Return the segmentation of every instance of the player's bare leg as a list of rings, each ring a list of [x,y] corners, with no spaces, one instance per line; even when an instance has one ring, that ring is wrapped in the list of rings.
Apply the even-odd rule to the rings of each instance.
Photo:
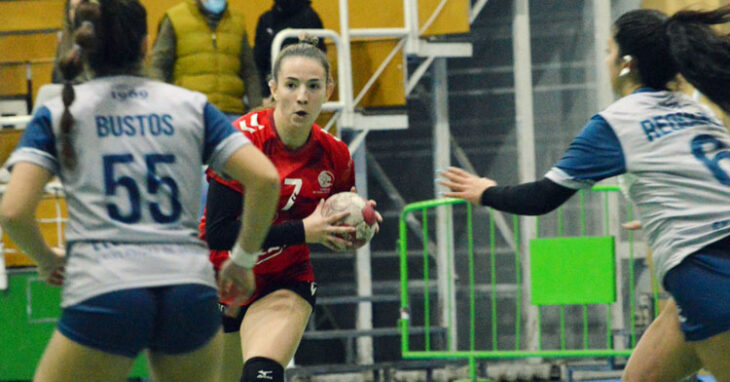
[[[53,335],[43,354],[33,380],[37,382],[60,382],[71,381],[100,382],[125,382],[133,362],[133,358],[103,352],[80,344],[69,339],[56,330]]]
[[[223,333],[223,345],[221,381],[240,381],[243,366],[243,362],[240,333],[239,332]]]
[[[713,375],[718,382],[730,382],[730,355],[727,353],[730,348],[730,331],[726,331],[708,339],[696,342],[694,345],[696,352],[702,362],[703,366]]]
[[[148,353],[151,375],[156,382],[177,382],[220,381],[222,338],[222,329],[207,343],[201,347],[191,352],[178,355],[171,355],[160,353]]]
[[[684,335],[681,330],[676,303],[671,298],[660,314],[651,324],[638,343],[630,358],[622,376],[622,382],[668,382],[679,381],[700,369],[702,365],[692,345],[684,340]]]
[[[313,308],[308,302],[291,290],[280,289],[262,298],[251,305],[246,313],[241,327],[242,349],[244,362],[252,357],[264,357],[275,361],[285,367],[293,357],[298,346]]]

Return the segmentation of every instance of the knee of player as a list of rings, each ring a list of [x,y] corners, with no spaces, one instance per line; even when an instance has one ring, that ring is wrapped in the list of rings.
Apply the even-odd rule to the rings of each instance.
[[[260,382],[264,381],[269,382],[284,382],[284,369],[282,365],[271,359],[264,357],[253,357],[246,361],[243,367],[241,382]]]

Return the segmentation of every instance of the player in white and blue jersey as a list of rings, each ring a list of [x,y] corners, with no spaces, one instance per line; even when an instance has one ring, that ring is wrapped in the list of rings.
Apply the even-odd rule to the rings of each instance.
[[[683,94],[669,89],[678,73],[726,111],[730,110],[730,46],[727,36],[718,36],[708,25],[730,22],[730,6],[709,12],[683,11],[669,17],[655,10],[637,10],[623,14],[614,25],[607,64],[615,92],[622,97],[592,119],[571,144],[564,156],[541,180],[515,186],[499,186],[491,179],[478,177],[455,167],[442,171],[440,183],[452,189],[444,195],[463,198],[473,203],[514,213],[537,215],[554,210],[581,188],[589,188],[599,180],[618,175],[624,176],[627,193],[638,209],[640,218],[653,251],[657,275],[674,299],[644,334],[629,362],[623,377],[623,381],[676,381],[704,366],[720,381],[730,381],[730,358],[727,354],[730,344],[730,173],[727,165],[730,158],[730,133],[709,109]]]
[[[0,222],[13,241],[37,262],[39,274],[53,285],[62,285],[62,316],[33,377],[37,381],[123,381],[140,351],[148,348],[151,373],[159,381],[216,381],[220,373],[222,337],[216,280],[205,243],[197,237],[197,220],[200,207],[200,170],[203,163],[245,185],[247,192],[241,230],[229,261],[219,270],[218,279],[222,295],[242,300],[248,298],[254,290],[253,265],[274,214],[279,194],[279,178],[273,164],[228,122],[227,118],[200,94],[138,76],[146,46],[146,11],[137,0],[82,1],[77,9],[76,48],[59,63],[66,79],[74,78],[87,58],[96,78],[74,87],[69,80],[64,86],[62,96],[50,100],[38,109],[8,163],[13,172],[0,206]],[[58,175],[65,187],[69,218],[66,228],[66,251],[50,248],[41,236],[34,215],[45,185],[53,175]]]

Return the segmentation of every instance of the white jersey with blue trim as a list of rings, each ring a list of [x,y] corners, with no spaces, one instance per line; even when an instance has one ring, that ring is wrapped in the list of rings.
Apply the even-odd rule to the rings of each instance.
[[[725,159],[730,159],[730,136],[727,130],[709,109],[682,93],[641,89],[619,100],[597,115],[575,139],[561,161],[547,173],[546,177],[563,186],[575,189],[589,188],[597,181],[612,176],[625,174],[627,194],[636,205],[645,232],[653,251],[655,268],[660,281],[672,267],[679,264],[686,256],[730,234],[730,169]]]
[[[207,164],[217,171],[222,171],[225,163],[235,151],[251,142],[232,126],[221,112],[209,103],[204,95],[160,82],[133,76],[114,76],[99,78],[74,87],[75,100],[69,108],[74,121],[70,138],[78,161],[74,169],[60,165],[60,123],[64,108],[60,97],[50,100],[37,110],[7,164],[29,162],[47,169],[61,178],[66,194],[69,218],[66,229],[69,256],[63,306],[98,294],[123,288],[195,282],[215,286],[214,279],[205,244],[198,237],[202,165]]]

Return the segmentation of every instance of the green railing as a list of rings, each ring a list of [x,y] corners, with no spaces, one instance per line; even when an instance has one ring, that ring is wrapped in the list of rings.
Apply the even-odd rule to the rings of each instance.
[[[28,381],[32,379],[36,367],[56,325],[61,312],[60,303],[61,289],[48,285],[38,277],[34,269],[25,268],[9,270],[9,282],[8,289],[0,293],[0,360],[0,381]],[[146,359],[142,354],[136,361],[130,373],[129,378],[139,378],[148,376]]]
[[[472,218],[472,206],[461,199],[437,199],[408,204],[402,212],[399,227],[400,233],[401,321],[402,356],[407,359],[460,359],[468,361],[471,381],[477,381],[477,360],[538,357],[544,358],[567,357],[571,358],[628,356],[637,341],[635,285],[635,253],[634,233],[615,226],[613,232],[627,238],[614,254],[614,238],[611,234],[609,194],[616,195],[614,201],[620,200],[617,186],[595,186],[592,191],[580,191],[576,209],[575,200],[544,217],[534,219],[536,236],[530,240],[531,258],[542,260],[542,269],[522,269],[519,216],[512,216],[514,243],[498,249],[494,211],[489,209],[487,226],[477,230],[479,238],[488,237],[476,246],[488,259],[476,255],[474,227],[481,220]],[[461,261],[460,280],[467,280],[459,287],[468,296],[458,300],[460,307],[456,309],[457,322],[468,326],[468,332],[462,329],[457,333],[456,348],[449,349],[454,322],[439,323],[446,330],[442,346],[435,345],[431,334],[434,330],[432,305],[434,280],[433,249],[428,245],[433,229],[428,216],[441,206],[454,209],[454,216],[464,215],[463,223],[455,224],[461,218],[446,222],[448,235],[461,238],[459,243],[467,257],[447,253],[445,266],[449,278],[455,279],[454,271]],[[622,295],[616,295],[614,285],[594,293],[589,291],[598,280],[586,279],[578,294],[579,304],[560,302],[572,300],[571,289],[556,292],[534,289],[537,278],[552,283],[550,270],[566,269],[545,262],[560,260],[562,255],[550,257],[555,248],[568,248],[573,258],[594,261],[586,271],[593,271],[596,267],[612,269],[598,270],[598,278],[628,279],[627,303]],[[537,310],[537,345],[529,349],[522,342],[525,330],[532,330],[523,326],[523,272],[532,272],[532,304]],[[409,214],[420,215],[422,240],[413,240],[423,247],[409,254],[407,218]],[[499,346],[501,311],[514,316],[513,328],[514,346]],[[568,344],[569,335],[566,314],[567,310],[580,312],[571,315],[582,320],[581,340]],[[599,312],[603,306],[606,314],[601,325],[605,328],[605,335],[598,335],[589,329],[590,312]],[[498,285],[513,284],[515,304],[506,308],[499,302]],[[546,324],[559,328],[559,344],[545,347],[543,328]],[[623,304],[625,328],[614,328],[611,312],[613,304]],[[479,306],[477,298],[479,284],[488,291],[490,301]],[[624,203],[619,221],[631,220],[633,216],[630,203]],[[423,323],[423,334],[409,333],[409,326]],[[653,312],[657,313],[657,289],[652,280]],[[619,269],[627,268],[616,276],[613,270],[615,258],[619,258]],[[513,259],[505,262],[504,247],[511,248]],[[409,274],[409,261],[423,266],[411,267],[418,278]],[[566,239],[541,239],[541,231],[550,231],[547,236]],[[558,316],[557,323],[546,321],[544,312],[550,317]],[[619,347],[613,340],[619,334],[624,340]],[[596,346],[596,337],[604,337],[603,346]],[[581,268],[582,260],[567,266]],[[443,309],[457,305],[451,299]],[[573,226],[572,232],[566,233],[568,224]],[[452,290],[445,290],[450,297],[455,295]],[[574,206],[571,216],[565,211]],[[486,310],[491,314],[477,314]],[[498,278],[509,280],[500,283]],[[543,221],[554,222],[550,226]],[[593,347],[588,339],[593,338]],[[460,319],[465,313],[469,317]]]

